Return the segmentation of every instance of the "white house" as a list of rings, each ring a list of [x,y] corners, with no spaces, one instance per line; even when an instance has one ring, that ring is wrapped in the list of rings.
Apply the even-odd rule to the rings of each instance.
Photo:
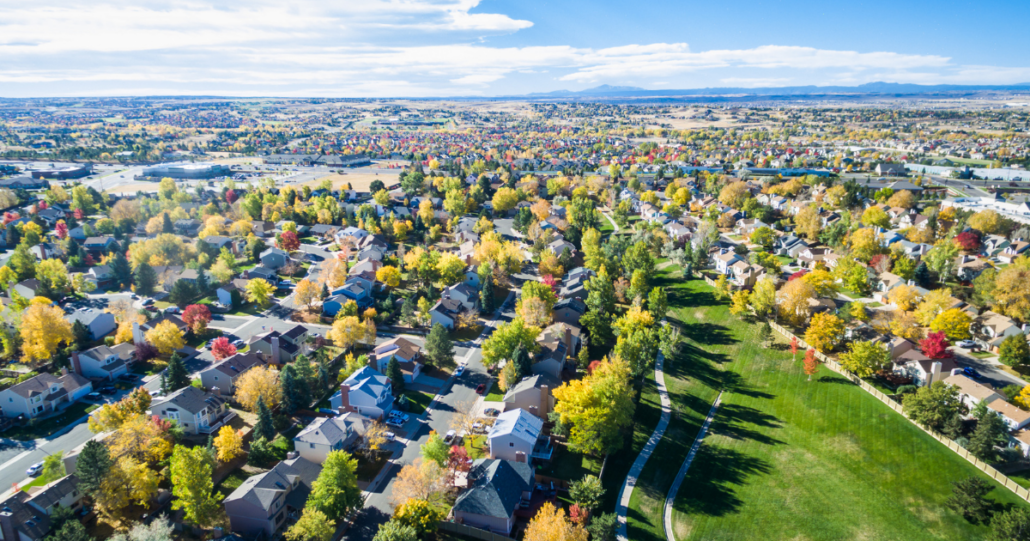
[[[976,382],[962,374],[958,373],[945,378],[944,383],[957,387],[959,391],[959,396],[965,406],[971,411],[980,401],[985,401],[989,404],[999,399],[1004,399],[1004,397],[990,388]]]
[[[543,426],[543,421],[526,410],[520,409],[514,409],[500,414],[488,434],[491,458],[530,463],[533,458],[549,459],[551,448],[546,439],[542,441],[540,437]]]
[[[43,414],[65,408],[92,391],[92,383],[84,377],[74,373],[64,374],[59,377],[48,373],[42,373],[0,392],[0,410],[5,417],[16,417],[23,415],[28,418],[33,418]]]
[[[1005,423],[1009,431],[1015,431],[1021,429],[1030,423],[1030,412],[1023,410],[1004,400],[999,398],[988,404],[987,408],[1000,416]]]

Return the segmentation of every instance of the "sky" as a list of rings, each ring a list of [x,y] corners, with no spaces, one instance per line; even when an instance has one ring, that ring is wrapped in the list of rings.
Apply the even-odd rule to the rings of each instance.
[[[234,2],[205,0],[0,0],[0,97],[194,95],[310,97],[403,97],[512,96],[560,90],[582,90],[605,84],[653,89],[854,85],[872,82],[935,84],[1013,84],[1030,82],[1030,32],[1025,31],[1030,5],[1026,0],[905,0],[856,2],[740,0],[729,1],[659,0],[635,2],[612,0],[261,0]]]

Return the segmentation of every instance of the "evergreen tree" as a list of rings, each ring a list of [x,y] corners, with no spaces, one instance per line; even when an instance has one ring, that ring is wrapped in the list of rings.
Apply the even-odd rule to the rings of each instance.
[[[209,292],[210,288],[210,283],[208,277],[206,273],[203,269],[197,269],[198,277],[196,281],[196,286],[197,292],[201,295],[205,295]],[[206,244],[205,242],[200,244]]]
[[[392,356],[387,366],[386,376],[391,380],[394,395],[399,396],[403,390],[404,386],[403,373],[395,356]]]
[[[119,287],[128,287],[132,282],[132,270],[126,257],[120,252],[116,252],[114,256],[111,260],[110,266],[116,282]]]
[[[257,407],[258,418],[254,428],[254,434],[256,438],[262,438],[268,442],[272,441],[276,435],[271,412],[262,398],[259,397]]]
[[[492,284],[484,284],[480,292],[480,299],[481,311],[487,314],[492,313],[496,308]]]
[[[181,355],[177,353],[173,353],[170,358],[166,371],[166,384],[170,392],[174,392],[182,388],[187,386],[191,383],[188,372],[185,366]]]
[[[166,211],[163,215],[163,220],[162,229],[163,233],[173,233],[174,231],[173,223],[169,215]]]
[[[295,370],[292,364],[287,364],[281,372],[280,379],[280,384],[283,397],[283,407],[287,413],[292,415],[298,409],[304,406],[303,402],[298,393],[298,382],[295,374]]]
[[[413,325],[415,319],[416,303],[413,295],[406,298],[401,308],[401,320],[408,325]]]
[[[79,490],[85,494],[94,494],[99,491],[101,485],[113,463],[107,447],[103,442],[96,440],[89,440],[85,445],[76,462],[76,469],[75,474],[79,481]]]
[[[970,438],[967,448],[969,452],[981,460],[989,462],[993,461],[996,457],[995,446],[1002,444],[1005,440],[1006,433],[1004,421],[997,415],[988,413],[978,421],[976,429]]]
[[[926,263],[921,261],[914,271],[913,277],[918,286],[925,287],[930,285],[930,274]]]
[[[320,296],[322,300],[324,300],[328,298],[330,294],[326,283],[323,283],[321,292]]]
[[[963,432],[963,423],[961,415],[956,414],[950,418],[942,429],[942,433],[952,440],[955,440],[962,436]]]
[[[91,333],[88,327],[80,320],[76,320],[72,326],[72,331],[76,345],[80,350],[85,348],[91,339]]]
[[[146,262],[142,262],[136,269],[134,278],[136,289],[136,293],[143,296],[148,296],[152,294],[156,285],[157,281],[156,273],[150,265]]]
[[[174,303],[181,306],[186,304],[197,297],[197,290],[195,285],[187,280],[179,279],[174,284],[169,294],[169,300]]]
[[[448,331],[439,323],[435,323],[425,341],[426,356],[434,365],[439,366],[452,363],[454,358],[454,352],[453,343],[448,334]]]
[[[167,395],[170,391],[166,375],[163,371],[160,377],[160,388],[163,395]]]
[[[512,359],[517,369],[518,379],[528,376],[532,373],[532,359],[527,349],[520,344],[513,353]]]
[[[20,240],[20,233],[16,227],[9,225],[6,229],[6,234],[5,238],[7,246],[9,247],[18,245]]]

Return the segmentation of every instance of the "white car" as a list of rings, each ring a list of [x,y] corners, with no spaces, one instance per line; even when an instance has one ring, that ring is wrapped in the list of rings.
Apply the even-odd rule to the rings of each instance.
[[[956,344],[960,347],[968,349],[977,347],[976,346],[976,342],[975,342],[971,340],[963,340],[959,342]]]
[[[27,470],[26,474],[31,477],[35,477],[41,473],[43,469],[43,463],[42,462],[31,465]]]
[[[454,440],[456,435],[456,431],[454,430],[449,430],[443,439],[444,442],[449,444],[450,443]]]

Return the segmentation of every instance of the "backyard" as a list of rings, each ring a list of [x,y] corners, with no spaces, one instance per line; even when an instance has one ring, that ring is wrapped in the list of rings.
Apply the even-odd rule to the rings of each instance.
[[[951,481],[978,474],[974,467],[846,379],[823,367],[810,383],[783,343],[769,348],[756,339],[758,327],[730,315],[726,303],[715,300],[711,288],[699,280],[678,281],[666,271],[657,285],[668,290],[672,312],[669,319],[684,325],[681,352],[665,362],[665,378],[675,409],[672,423],[640,477],[628,513],[629,538],[663,540],[662,509],[667,491],[719,389],[724,390],[723,404],[675,502],[673,523],[676,539],[744,539],[757,538],[838,539],[923,539],[929,537],[953,539],[982,537],[988,528],[971,524],[945,507]],[[638,450],[657,423],[660,412],[653,381],[646,382],[637,415],[639,427],[634,434],[633,451]],[[1015,504],[1021,500],[999,486],[990,495],[1002,504]],[[604,476],[621,480],[625,475],[613,469]]]

